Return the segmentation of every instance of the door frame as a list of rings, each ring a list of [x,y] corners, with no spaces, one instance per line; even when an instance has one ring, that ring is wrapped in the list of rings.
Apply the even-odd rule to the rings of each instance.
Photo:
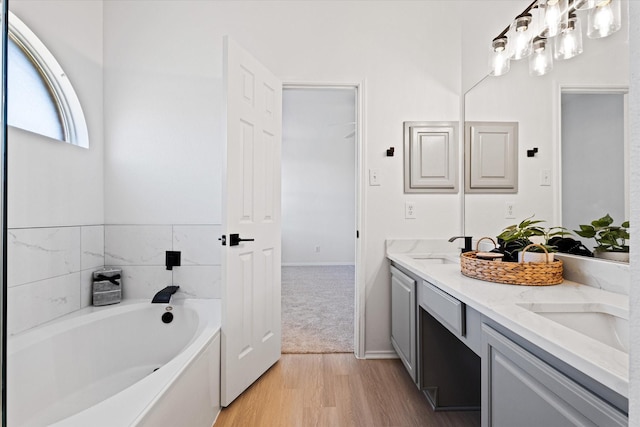
[[[366,245],[365,219],[366,193],[365,188],[366,178],[365,174],[366,168],[365,141],[365,112],[364,108],[365,94],[365,81],[355,82],[306,82],[283,80],[283,91],[287,89],[336,89],[353,88],[356,92],[356,133],[355,137],[356,149],[356,178],[355,182],[356,190],[356,229],[359,237],[353,236],[356,240],[355,247],[355,284],[354,319],[354,353],[357,359],[365,359],[365,311],[366,291],[364,264]]]

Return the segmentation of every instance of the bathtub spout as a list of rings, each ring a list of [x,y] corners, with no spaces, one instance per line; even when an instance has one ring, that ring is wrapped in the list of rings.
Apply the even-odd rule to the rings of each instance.
[[[169,303],[171,299],[171,296],[176,293],[176,292],[179,288],[179,286],[168,286],[156,293],[152,300],[152,303]]]

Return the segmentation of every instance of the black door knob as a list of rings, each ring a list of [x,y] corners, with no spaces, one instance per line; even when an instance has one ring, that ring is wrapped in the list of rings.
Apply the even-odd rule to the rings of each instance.
[[[237,246],[240,242],[245,241],[254,241],[254,239],[246,239],[240,238],[239,234],[230,234],[229,237],[229,246]]]

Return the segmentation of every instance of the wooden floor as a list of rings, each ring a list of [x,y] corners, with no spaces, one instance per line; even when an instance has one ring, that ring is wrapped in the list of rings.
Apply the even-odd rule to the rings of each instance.
[[[228,407],[222,410],[214,427],[239,426],[255,427],[296,426],[368,426],[480,426],[480,412],[434,412],[413,383],[399,360],[358,360],[351,354],[287,354]]]

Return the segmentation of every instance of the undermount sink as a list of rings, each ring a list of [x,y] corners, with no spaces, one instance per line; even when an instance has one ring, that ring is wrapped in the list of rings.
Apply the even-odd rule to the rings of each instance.
[[[443,264],[456,264],[460,261],[444,256],[417,255],[410,255],[411,258],[417,263],[422,266],[430,265]]]
[[[629,332],[628,311],[610,305],[598,303],[529,303],[518,305],[548,319],[621,351],[628,353],[629,345]]]

